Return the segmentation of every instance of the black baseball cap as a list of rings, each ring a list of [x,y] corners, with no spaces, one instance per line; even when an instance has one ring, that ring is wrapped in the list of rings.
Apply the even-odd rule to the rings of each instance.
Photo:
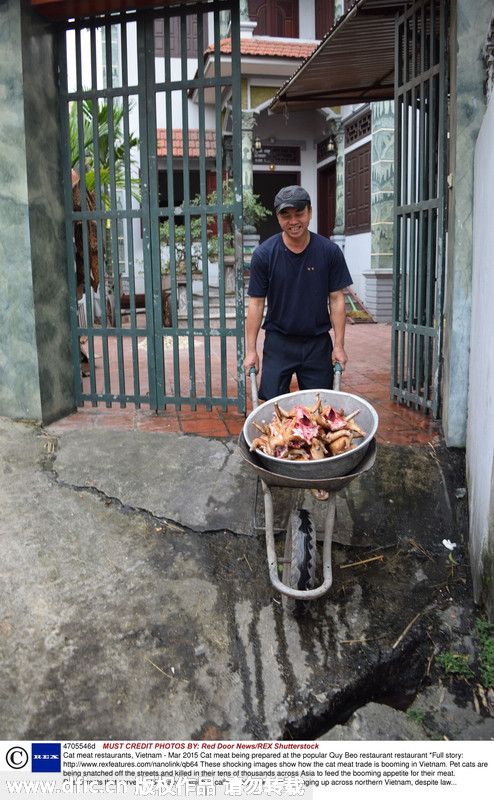
[[[311,201],[308,192],[302,187],[298,185],[292,185],[283,188],[276,194],[274,201],[274,210],[277,213],[286,208],[292,207],[298,210],[301,210],[307,206],[311,207]]]

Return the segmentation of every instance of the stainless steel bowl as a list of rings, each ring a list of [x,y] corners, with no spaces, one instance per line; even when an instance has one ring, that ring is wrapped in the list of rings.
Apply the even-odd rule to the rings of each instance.
[[[266,469],[277,474],[302,479],[325,479],[346,475],[363,459],[378,427],[378,416],[374,408],[361,397],[348,393],[330,390],[311,390],[294,392],[282,395],[266,402],[250,413],[245,422],[243,429],[245,439],[250,449],[253,439],[260,435],[254,423],[261,425],[270,423],[275,413],[274,404],[277,402],[281,408],[287,411],[298,405],[313,406],[319,394],[323,405],[330,405],[338,411],[342,409],[346,415],[358,409],[360,409],[355,421],[366,433],[366,438],[353,440],[356,446],[348,452],[335,456],[313,461],[291,461],[270,456],[259,450],[254,451]]]

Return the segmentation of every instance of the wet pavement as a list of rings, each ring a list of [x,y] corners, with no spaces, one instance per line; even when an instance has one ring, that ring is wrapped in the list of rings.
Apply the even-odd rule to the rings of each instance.
[[[234,437],[201,437],[183,433],[59,425],[49,429],[0,420],[2,539],[0,635],[2,641],[0,734],[3,739],[61,738],[80,739],[209,739],[412,738],[411,721],[418,738],[492,738],[493,721],[475,698],[475,682],[468,688],[441,675],[434,656],[448,648],[473,648],[472,630],[476,611],[472,605],[466,536],[467,500],[464,490],[463,454],[447,450],[437,438],[425,445],[380,443],[375,468],[350,484],[339,499],[339,514],[333,555],[334,583],[329,593],[302,614],[291,613],[269,581],[263,536],[252,527],[256,477],[239,456]],[[405,713],[406,706],[427,697],[428,705],[418,722]],[[457,543],[453,560],[441,541],[446,537]],[[404,723],[400,730],[382,719],[388,712]]]

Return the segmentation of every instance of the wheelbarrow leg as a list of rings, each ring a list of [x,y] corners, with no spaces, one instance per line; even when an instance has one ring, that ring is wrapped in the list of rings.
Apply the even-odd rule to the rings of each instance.
[[[275,548],[274,535],[274,526],[273,501],[270,487],[261,479],[261,485],[264,497],[265,517],[265,532],[268,566],[270,578],[272,585],[279,589],[280,582],[278,578],[278,562]]]

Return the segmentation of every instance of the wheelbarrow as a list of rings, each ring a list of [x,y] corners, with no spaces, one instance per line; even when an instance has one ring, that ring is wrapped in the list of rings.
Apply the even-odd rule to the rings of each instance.
[[[239,450],[242,457],[256,473],[261,485],[264,501],[266,546],[270,580],[275,589],[295,601],[305,601],[319,598],[329,590],[333,581],[331,552],[336,516],[336,495],[353,480],[373,468],[376,456],[375,435],[378,423],[378,414],[364,398],[340,391],[341,367],[338,363],[335,367],[334,389],[291,392],[259,405],[255,369],[250,370],[253,410],[247,418],[239,438]],[[255,424],[268,423],[273,419],[275,402],[282,409],[288,411],[298,405],[312,406],[319,396],[324,405],[330,405],[346,414],[359,410],[358,424],[367,433],[355,448],[339,455],[312,461],[291,461],[270,456],[258,450],[251,451],[252,440],[259,434]],[[323,501],[327,505],[323,538],[323,582],[316,587],[316,572],[317,532],[309,511],[303,508],[295,509],[291,513],[285,536],[284,553],[282,560],[277,557],[274,535],[274,515],[271,487],[283,487],[299,491],[316,489],[328,492],[328,499]],[[281,561],[283,567],[281,580],[277,571]]]

